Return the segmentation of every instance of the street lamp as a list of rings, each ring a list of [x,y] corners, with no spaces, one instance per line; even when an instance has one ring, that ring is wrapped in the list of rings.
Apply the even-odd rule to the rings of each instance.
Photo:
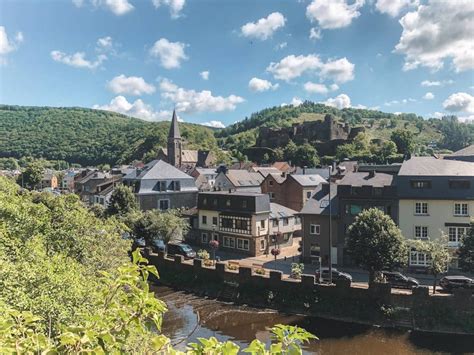
[[[332,172],[331,166],[328,167],[329,173],[329,181],[328,179],[329,187],[329,192],[328,196],[329,200],[329,250],[328,257],[329,255],[328,274],[329,272],[329,283],[332,284],[332,218],[331,197],[331,170]]]

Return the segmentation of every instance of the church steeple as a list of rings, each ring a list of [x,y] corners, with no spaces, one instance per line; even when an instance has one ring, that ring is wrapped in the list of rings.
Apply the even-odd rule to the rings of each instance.
[[[174,109],[168,137],[167,147],[168,163],[176,167],[180,167],[182,161],[181,156],[182,158],[182,144],[181,137],[179,129],[178,120],[175,110]]]

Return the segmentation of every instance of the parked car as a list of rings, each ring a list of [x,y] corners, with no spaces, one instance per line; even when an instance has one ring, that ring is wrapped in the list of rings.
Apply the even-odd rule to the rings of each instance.
[[[134,238],[133,241],[132,246],[132,250],[134,250],[138,248],[145,248],[146,246],[146,242],[144,238]]]
[[[163,240],[161,239],[155,239],[151,241],[150,246],[151,250],[155,253],[160,252],[158,251],[165,252],[166,250],[166,246]]]
[[[350,274],[342,272],[334,268],[332,268],[332,281],[343,280],[347,280],[351,282],[352,282],[352,277]],[[322,275],[320,275],[319,271],[316,271],[316,280],[323,281],[329,281],[329,269],[327,268],[322,268],[321,271]]]
[[[404,288],[411,289],[416,287],[419,286],[419,281],[414,278],[410,277],[408,277],[398,272],[383,271],[382,273],[386,280],[392,287],[397,288]]]
[[[196,257],[196,253],[189,245],[182,243],[168,243],[167,246],[167,251],[168,255],[181,255],[186,259],[193,259]]]
[[[465,276],[446,276],[442,278],[441,279],[439,283],[443,290],[448,291],[452,291],[453,289],[460,288],[474,289],[474,280],[469,278]]]

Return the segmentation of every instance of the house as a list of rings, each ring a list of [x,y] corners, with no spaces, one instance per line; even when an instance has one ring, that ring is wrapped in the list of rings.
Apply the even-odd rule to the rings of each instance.
[[[294,168],[287,162],[283,161],[277,161],[272,164],[272,168],[273,167],[279,170],[280,172],[289,173],[293,172]]]
[[[197,166],[202,167],[209,167],[215,165],[216,158],[213,152],[206,150],[187,150],[183,149],[183,142],[180,133],[178,119],[175,111],[174,110],[169,131],[167,144],[167,148],[161,148],[158,153],[158,160],[162,160],[178,168],[185,170],[189,170]]]
[[[41,180],[35,188],[35,189],[40,190],[53,190],[58,188],[58,180],[55,171],[48,169],[43,172],[42,180],[41,178]]]
[[[119,181],[117,180],[111,180],[96,186],[96,190],[92,197],[93,203],[94,204],[99,204],[106,208],[108,207],[111,197],[116,185]]]
[[[215,168],[203,168],[195,167],[189,174],[196,179],[196,185],[200,191],[209,191],[213,189],[215,185],[215,181],[218,173]]]
[[[87,169],[88,170],[84,170],[75,177],[74,188],[74,192],[79,195],[81,200],[87,204],[91,205],[95,203],[95,195],[98,190],[97,189],[98,186],[107,183],[111,184],[120,182],[122,176],[118,175],[111,175],[110,173]]]
[[[301,230],[300,220],[295,211],[280,205],[269,202],[268,195],[259,193],[239,191],[215,191],[213,192],[200,192],[198,198],[198,231],[194,234],[197,238],[193,242],[200,245],[207,246],[211,240],[219,240],[219,247],[227,251],[238,252],[251,256],[255,256],[270,253],[271,247],[280,248],[292,245],[294,234]]]
[[[393,219],[396,224],[399,218],[397,188],[395,184],[395,177],[391,174],[382,173],[372,170],[368,172],[349,172],[337,183],[338,217],[338,225],[335,233],[337,236],[337,265],[352,265],[352,262],[345,249],[345,245],[348,237],[348,228],[352,224],[359,213],[364,210],[372,208],[378,208]]]
[[[449,155],[444,156],[444,159],[449,160],[453,160],[470,162],[474,163],[474,144],[469,146],[455,152]]]
[[[260,185],[264,178],[263,175],[257,172],[251,172],[246,170],[222,169],[221,170],[216,177],[215,182],[215,188],[221,190],[231,190],[251,192],[256,192],[260,193]]]
[[[295,172],[294,170],[293,174],[298,175],[319,175],[322,177],[326,180],[329,180],[330,170],[329,168],[304,168],[296,167]]]
[[[265,177],[260,185],[261,192],[269,195],[271,201],[282,205],[294,210],[299,211],[301,210],[306,202],[311,196],[311,194],[318,185],[326,180],[319,175],[288,175],[284,173],[279,174],[269,174]]]
[[[404,162],[397,177],[397,183],[399,202],[399,226],[404,236],[409,239],[436,239],[445,234],[448,238],[448,245],[453,248],[453,253],[459,245],[461,239],[468,231],[474,211],[474,163],[470,162],[445,159],[439,159],[432,157],[414,157]],[[424,268],[430,263],[425,254],[412,250],[410,256],[409,266],[413,268]],[[457,267],[457,260],[454,259],[452,267]]]
[[[320,261],[323,266],[328,266],[329,256],[329,246],[330,220],[332,221],[331,228],[331,233],[332,245],[331,254],[332,264],[337,264],[337,249],[338,245],[337,230],[339,223],[339,212],[337,194],[337,185],[325,182],[318,185],[311,197],[305,204],[299,214],[302,222],[302,254],[304,263],[312,263],[319,264]],[[329,196],[329,188],[331,188],[331,196]]]
[[[198,189],[195,184],[194,178],[186,174],[177,168],[161,160],[155,160],[145,165],[142,169],[137,169],[124,177],[122,182],[126,185],[131,187],[137,198],[141,210],[159,209],[163,210],[179,208],[191,208],[196,206],[196,202]]]
[[[62,180],[59,182],[60,188],[63,191],[74,192],[74,187],[75,177],[79,172],[75,170],[70,169],[70,170],[63,171]]]
[[[262,174],[265,178],[268,174],[272,173],[275,174],[280,174],[281,172],[280,170],[274,167],[266,167],[254,166],[256,167],[252,167],[251,171],[258,172]]]

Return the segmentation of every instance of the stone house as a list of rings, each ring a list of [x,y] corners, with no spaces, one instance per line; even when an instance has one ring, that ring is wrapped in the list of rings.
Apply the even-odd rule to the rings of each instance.
[[[238,170],[230,169],[226,170],[220,171],[215,180],[215,188],[219,190],[229,190],[252,192],[261,193],[260,185],[264,178],[263,175],[258,172],[252,172],[245,170]]]
[[[137,169],[124,177],[122,182],[126,185],[131,187],[137,198],[141,210],[159,209],[163,210],[181,208],[191,208],[196,206],[196,202],[198,189],[195,184],[194,178],[186,174],[177,168],[161,160],[155,160],[145,165],[142,169]]]

